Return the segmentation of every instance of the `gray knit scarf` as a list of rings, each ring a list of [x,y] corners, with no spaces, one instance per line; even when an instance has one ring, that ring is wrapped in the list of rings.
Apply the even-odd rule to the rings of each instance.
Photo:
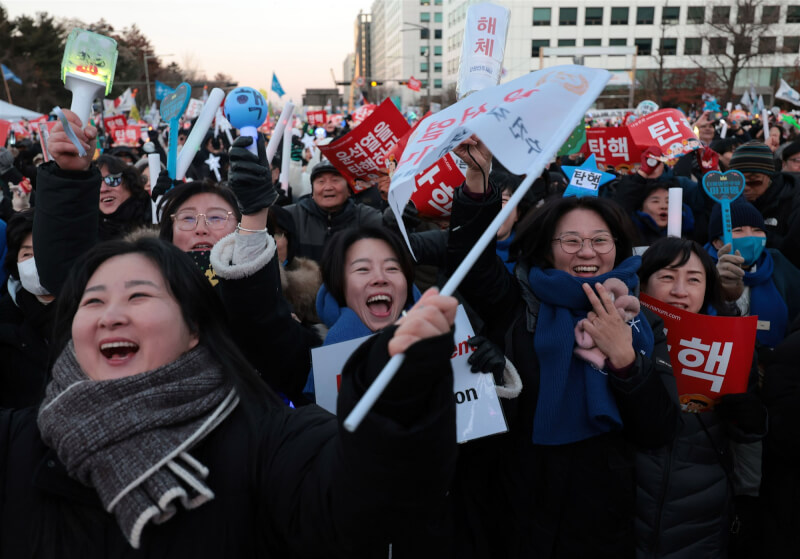
[[[142,530],[148,522],[163,523],[176,513],[176,498],[187,509],[194,509],[215,496],[204,481],[208,474],[207,468],[187,453],[230,414],[239,401],[231,382],[224,377],[220,366],[205,348],[199,345],[173,362],[157,369],[125,378],[103,381],[90,380],[77,363],[73,344],[71,340],[56,362],[38,418],[38,423],[44,443],[55,450],[71,476],[96,490],[106,510],[113,513],[132,547],[139,549]]]

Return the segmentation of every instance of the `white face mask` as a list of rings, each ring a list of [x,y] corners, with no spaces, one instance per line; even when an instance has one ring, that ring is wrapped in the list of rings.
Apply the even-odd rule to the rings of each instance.
[[[20,279],[20,281],[24,289],[34,295],[39,296],[49,295],[49,293],[40,283],[38,272],[35,263],[35,258],[32,257],[22,262],[18,262],[17,266]]]

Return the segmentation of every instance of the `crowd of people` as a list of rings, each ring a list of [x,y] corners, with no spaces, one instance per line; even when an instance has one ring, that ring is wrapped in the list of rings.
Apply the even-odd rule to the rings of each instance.
[[[38,142],[0,149],[0,226],[4,250],[0,326],[0,557],[277,557],[774,558],[800,555],[800,369],[800,138],[777,122],[764,142],[761,123],[716,121],[705,111],[693,121],[703,146],[668,166],[657,150],[647,150],[635,170],[601,186],[597,196],[563,196],[569,181],[561,166],[582,164],[585,153],[552,160],[462,281],[455,298],[437,293],[521,183],[474,135],[453,151],[466,164],[465,183],[455,190],[450,217],[427,218],[410,203],[402,216],[415,257],[411,257],[386,200],[386,179],[355,195],[338,167],[303,148],[294,155],[306,169],[311,189],[278,187],[279,163],[266,161],[264,137],[227,139],[208,134],[184,181],[173,181],[164,169],[150,187],[146,152],[160,153],[166,170],[165,136],[154,132],[149,147],[97,150],[98,129],[63,111],[86,155],[81,155],[60,121],[52,128],[44,161]],[[663,321],[638,302],[640,293],[692,314],[759,317],[747,391],[722,396],[711,411],[694,413],[681,406]],[[475,330],[469,361],[474,372],[492,372],[509,431],[457,445],[451,358],[456,307],[463,305]],[[344,364],[335,416],[316,406],[311,349],[371,335]],[[710,170],[740,170],[746,181],[742,197],[731,204],[732,243],[724,243],[722,211],[700,185]],[[355,433],[340,425],[391,356],[406,353],[402,367]],[[671,186],[683,189],[682,237],[667,237],[668,194]],[[208,169],[209,154],[219,158],[219,178]]]

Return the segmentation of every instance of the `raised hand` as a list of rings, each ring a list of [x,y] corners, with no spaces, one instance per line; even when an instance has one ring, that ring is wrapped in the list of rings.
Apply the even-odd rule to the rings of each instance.
[[[97,130],[94,126],[88,125],[84,126],[76,114],[69,110],[62,109],[80,143],[87,154],[81,157],[77,148],[72,142],[65,131],[61,120],[57,121],[50,134],[47,145],[51,157],[61,169],[73,171],[83,171],[88,170],[94,157],[95,147],[95,141],[97,137]]]
[[[607,357],[610,364],[614,369],[622,369],[632,364],[635,359],[635,352],[633,346],[631,328],[623,319],[615,307],[608,290],[600,283],[596,284],[597,295],[590,284],[584,282],[583,289],[593,308],[587,315],[587,319],[584,323],[585,331],[591,336],[599,350]]]
[[[719,275],[724,298],[728,301],[735,301],[742,295],[744,288],[743,280],[745,272],[743,268],[744,259],[737,250],[735,254],[731,254],[732,246],[730,243],[721,247],[718,251],[718,259],[716,267]]]
[[[436,337],[449,332],[454,322],[458,303],[454,297],[439,295],[438,288],[429,288],[407,314],[397,321],[398,327],[388,345],[388,351],[391,356],[405,352],[407,348],[422,339]]]

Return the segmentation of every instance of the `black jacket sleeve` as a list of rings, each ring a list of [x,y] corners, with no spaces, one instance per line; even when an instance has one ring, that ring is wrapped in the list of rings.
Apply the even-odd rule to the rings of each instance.
[[[33,233],[37,267],[42,285],[52,294],[58,294],[75,260],[98,242],[99,196],[101,177],[100,171],[94,165],[86,172],[73,172],[60,169],[54,161],[42,165],[38,168],[37,183],[37,197]]]
[[[279,442],[262,455],[264,462],[263,494],[276,530],[298,555],[348,557],[361,556],[365,547],[375,547],[408,538],[420,524],[443,510],[456,461],[455,404],[452,391],[452,371],[448,362],[453,345],[452,333],[419,342],[407,350],[405,361],[384,393],[354,433],[345,432],[341,423],[388,360],[387,345],[394,331],[390,328],[365,342],[351,357],[345,366],[338,402],[338,433],[326,418],[331,417],[315,406],[308,406],[293,412],[286,412]]]

